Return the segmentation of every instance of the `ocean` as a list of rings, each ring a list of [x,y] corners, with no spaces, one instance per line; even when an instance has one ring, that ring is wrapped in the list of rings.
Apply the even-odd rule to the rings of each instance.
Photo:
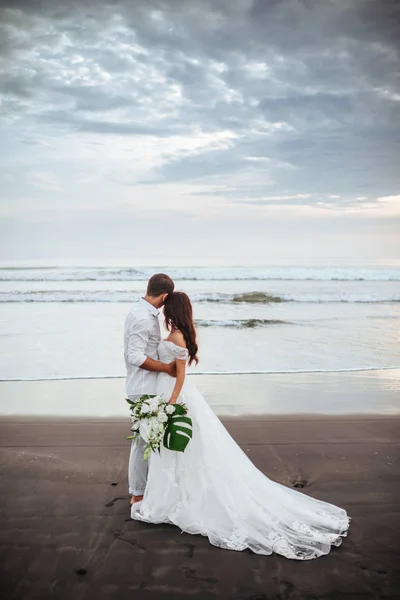
[[[12,265],[0,267],[0,380],[118,377],[124,375],[123,348],[123,324],[130,305],[144,294],[147,279],[155,272],[167,272],[175,280],[176,289],[185,291],[192,299],[199,341],[199,366],[190,368],[193,373],[282,373],[392,369],[400,366],[399,320],[400,314],[400,260],[356,262],[311,261],[298,264],[294,261],[264,266],[134,266],[120,265],[80,266]]]

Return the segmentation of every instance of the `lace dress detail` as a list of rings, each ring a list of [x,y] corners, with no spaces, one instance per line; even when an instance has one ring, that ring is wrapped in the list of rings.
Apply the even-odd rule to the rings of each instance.
[[[167,340],[165,340],[160,343],[159,348],[159,355],[160,361],[167,363],[175,359],[184,360],[188,361],[189,357],[189,353],[187,349],[179,346]]]
[[[148,479],[143,501],[132,507],[132,518],[153,523],[164,523],[175,524],[184,532],[207,536],[211,544],[226,549],[240,551],[247,549],[259,554],[267,555],[276,552],[290,559],[307,560],[329,553],[332,546],[340,545],[342,536],[346,536],[350,520],[345,510],[331,504],[312,498],[301,492],[272,481],[258,470],[229,434],[197,389],[186,379],[180,398],[188,407],[193,423],[193,437],[184,453],[172,452],[162,446],[160,454],[152,453],[149,459]],[[166,340],[159,345],[159,359],[166,363],[175,359],[188,360],[188,351]],[[157,393],[161,393],[167,398],[171,393],[176,381],[164,373],[158,376]]]
[[[246,537],[239,533],[238,527],[235,527],[232,534],[226,542],[226,547],[229,549],[239,551],[245,550],[247,548],[247,544]]]

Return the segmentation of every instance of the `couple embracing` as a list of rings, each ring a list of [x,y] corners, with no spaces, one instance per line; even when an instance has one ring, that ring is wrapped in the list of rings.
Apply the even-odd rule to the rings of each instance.
[[[132,442],[129,464],[129,491],[131,495],[131,515],[133,519],[153,523],[169,523],[177,526],[184,532],[207,536],[211,544],[222,548],[239,551],[249,549],[256,553],[267,555],[276,552],[288,558],[302,560],[316,558],[329,552],[332,546],[339,546],[348,529],[349,519],[345,510],[274,482],[257,469],[232,438],[196,387],[186,377],[186,364],[198,363],[196,335],[190,298],[184,293],[174,291],[174,283],[168,275],[156,274],[149,280],[146,295],[133,305],[126,319],[124,345],[127,374],[126,395],[133,402],[145,394],[156,394],[173,404],[178,400],[186,405],[193,424],[193,437],[183,454],[161,447],[160,454],[152,452],[147,461],[143,459],[144,441]],[[165,324],[170,336],[162,341],[159,316],[163,307]]]

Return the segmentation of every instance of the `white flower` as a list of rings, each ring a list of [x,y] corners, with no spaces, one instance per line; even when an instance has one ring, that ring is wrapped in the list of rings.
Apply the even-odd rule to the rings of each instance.
[[[163,423],[167,421],[168,419],[167,415],[162,411],[160,411],[157,416],[158,421],[159,423]]]
[[[140,422],[140,434],[144,441],[147,442],[149,441],[150,433],[151,433],[150,428],[151,430],[150,425],[147,419],[145,419]]]
[[[159,431],[161,434],[164,430],[164,425],[161,423],[160,422],[158,426],[159,427]]]
[[[171,404],[169,404],[165,407],[165,411],[167,414],[171,414],[175,412],[175,409],[173,405]]]
[[[132,421],[132,425],[131,429],[132,431],[136,431],[139,430],[140,424],[140,422],[138,421],[134,421],[133,423]]]
[[[150,408],[149,404],[145,403],[144,402],[140,410],[141,414],[146,414],[150,412]]]
[[[155,398],[151,400],[150,405],[150,411],[152,412],[156,412],[158,410],[159,404]]]

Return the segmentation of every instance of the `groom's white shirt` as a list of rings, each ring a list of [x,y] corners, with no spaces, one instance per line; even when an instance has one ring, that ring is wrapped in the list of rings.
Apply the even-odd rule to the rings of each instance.
[[[133,305],[125,320],[124,347],[124,354],[127,373],[126,382],[126,395],[131,398],[139,396],[143,394],[156,394],[157,372],[146,371],[140,368],[148,357],[158,361],[158,347],[161,340],[160,326],[158,316],[160,311],[142,298],[138,302]]]

